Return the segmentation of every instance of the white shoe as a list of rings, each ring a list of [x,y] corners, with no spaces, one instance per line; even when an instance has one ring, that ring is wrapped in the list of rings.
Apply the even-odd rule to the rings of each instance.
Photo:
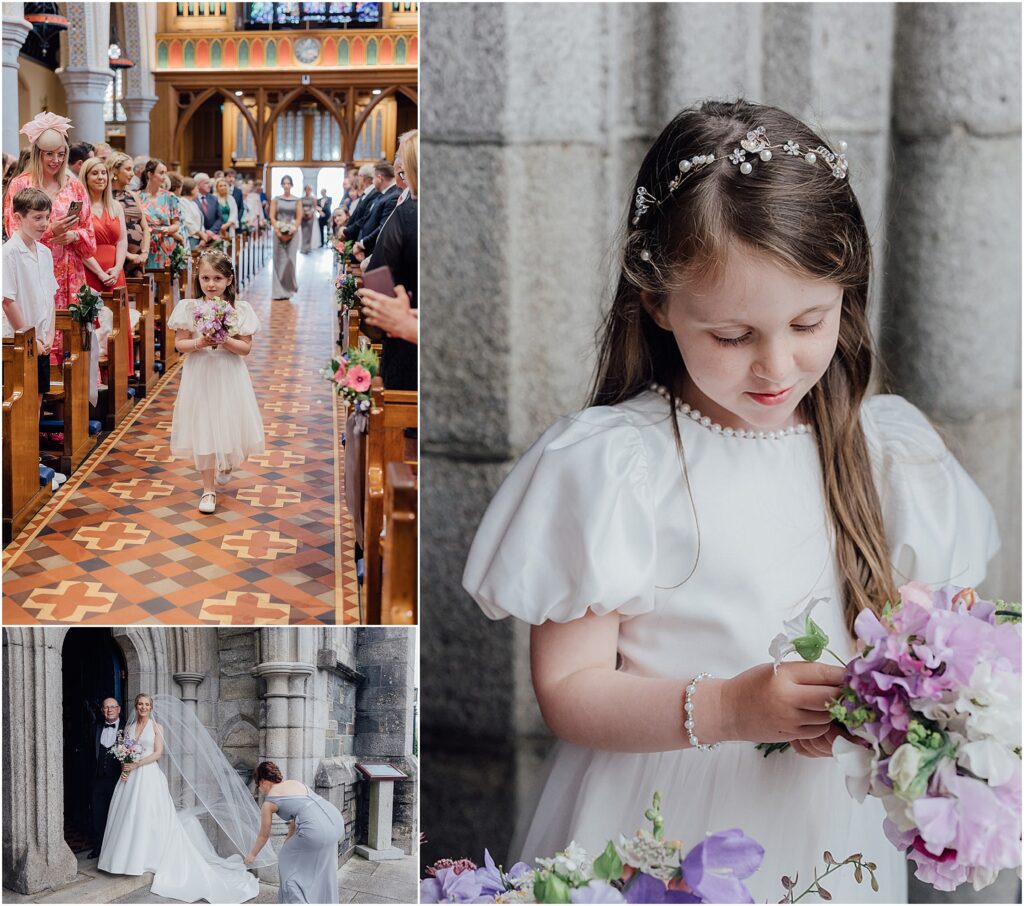
[[[67,477],[64,473],[55,472],[51,485],[54,492],[67,481]]]
[[[212,514],[216,508],[216,492],[204,492],[201,497],[198,509],[202,514]]]
[[[230,482],[232,475],[232,470],[230,469],[223,471],[217,471],[215,480],[217,485],[226,486]]]

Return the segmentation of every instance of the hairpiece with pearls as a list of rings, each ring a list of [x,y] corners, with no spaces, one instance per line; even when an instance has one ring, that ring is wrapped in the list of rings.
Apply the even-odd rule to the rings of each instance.
[[[738,167],[741,174],[748,175],[753,171],[753,160],[767,162],[773,159],[773,151],[782,150],[786,156],[801,157],[807,164],[816,165],[820,160],[827,166],[835,179],[847,178],[848,164],[845,154],[848,144],[842,140],[837,144],[838,154],[823,145],[805,149],[797,142],[790,139],[783,143],[773,144],[762,125],[746,133],[738,147],[725,157],[717,157],[713,154],[702,154],[679,161],[678,172],[668,184],[665,198],[658,199],[646,187],[638,187],[636,195],[632,225],[638,228],[642,216],[653,206],[658,206],[668,199],[685,178],[717,160],[725,160]],[[650,261],[650,253],[643,249],[641,256],[645,261]],[[748,161],[748,154],[753,156]]]

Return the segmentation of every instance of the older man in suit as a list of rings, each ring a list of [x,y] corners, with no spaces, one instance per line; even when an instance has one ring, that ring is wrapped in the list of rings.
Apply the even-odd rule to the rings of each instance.
[[[401,190],[396,184],[394,167],[388,161],[380,161],[374,165],[374,184],[377,194],[371,204],[366,218],[362,221],[358,238],[353,250],[357,254],[362,253],[369,254],[373,249],[379,232],[397,205]]]
[[[94,832],[94,847],[88,858],[98,858],[105,830],[111,800],[122,769],[121,765],[107,750],[118,742],[118,735],[124,728],[124,723],[120,716],[120,703],[110,696],[102,702],[101,710],[103,719],[95,726],[93,748],[95,756],[95,765],[93,773],[92,805]]]
[[[195,200],[203,217],[203,227],[206,241],[214,241],[220,237],[220,230],[223,223],[219,201],[212,193],[212,180],[208,174],[201,172],[193,176],[197,184],[198,194]]]

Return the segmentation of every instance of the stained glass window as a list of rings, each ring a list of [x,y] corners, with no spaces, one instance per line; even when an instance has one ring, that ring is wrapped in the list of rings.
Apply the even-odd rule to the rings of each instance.
[[[262,29],[273,28],[302,29],[317,28],[378,27],[382,22],[382,2],[247,2],[245,6],[244,22],[246,28]]]

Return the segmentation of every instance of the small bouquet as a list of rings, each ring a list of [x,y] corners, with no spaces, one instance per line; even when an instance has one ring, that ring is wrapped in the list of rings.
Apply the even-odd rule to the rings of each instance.
[[[333,358],[321,371],[321,375],[333,384],[336,392],[344,396],[346,400],[357,412],[366,413],[371,406],[370,386],[373,378],[379,373],[379,358],[372,349],[358,349],[352,346],[347,353],[339,358]]]
[[[969,880],[977,891],[993,883],[1000,870],[1021,867],[1021,605],[983,601],[973,589],[949,586],[936,592],[917,582],[901,587],[899,602],[886,604],[880,617],[865,609],[854,622],[861,651],[846,667],[845,685],[838,699],[830,703],[830,714],[857,742],[838,737],[832,750],[846,774],[848,791],[860,802],[868,795],[881,799],[887,814],[883,829],[890,841],[916,863],[916,877],[940,890],[951,890]],[[793,649],[809,660],[817,660],[829,641],[805,611],[804,633],[798,638],[790,633]],[[781,637],[772,645],[777,659],[786,653]]]
[[[128,735],[122,730],[118,732],[117,743],[106,751],[122,764],[134,763],[142,759],[143,755],[143,750],[141,744]]]
[[[189,255],[181,243],[176,243],[170,255],[170,262],[171,272],[180,274],[187,269]]]
[[[664,839],[664,819],[660,810],[660,794],[656,792],[645,816],[652,824],[652,831],[640,830],[630,838],[620,835],[618,845],[610,840],[602,854],[594,860],[575,842],[551,858],[538,858],[535,869],[521,862],[504,872],[485,849],[484,867],[479,868],[472,861],[443,859],[431,866],[420,884],[420,903],[460,902],[487,903],[753,903],[753,898],[743,881],[760,868],[764,855],[764,848],[737,828],[708,835],[684,855],[681,841]],[[826,869],[802,894],[795,895],[796,879],[782,878],[785,895],[781,902],[794,903],[813,893],[827,900],[832,897],[818,882],[845,865],[853,865],[858,882],[867,870],[876,889],[873,864],[864,862],[859,853],[839,863],[825,852]]]
[[[288,220],[277,220],[274,225],[275,229],[279,232],[287,236],[292,235],[295,231],[296,227],[294,221]]]
[[[238,335],[238,314],[236,309],[228,302],[218,296],[208,300],[204,299],[197,300],[192,316],[194,326],[202,335],[211,338],[218,346],[230,337]]]
[[[360,302],[359,298],[356,294],[357,288],[357,284],[354,275],[339,273],[335,279],[336,293],[336,301],[340,311],[348,312],[355,307]]]
[[[91,328],[100,311],[105,307],[101,296],[85,283],[83,283],[75,296],[75,301],[69,304],[68,308],[73,319],[89,328]]]

